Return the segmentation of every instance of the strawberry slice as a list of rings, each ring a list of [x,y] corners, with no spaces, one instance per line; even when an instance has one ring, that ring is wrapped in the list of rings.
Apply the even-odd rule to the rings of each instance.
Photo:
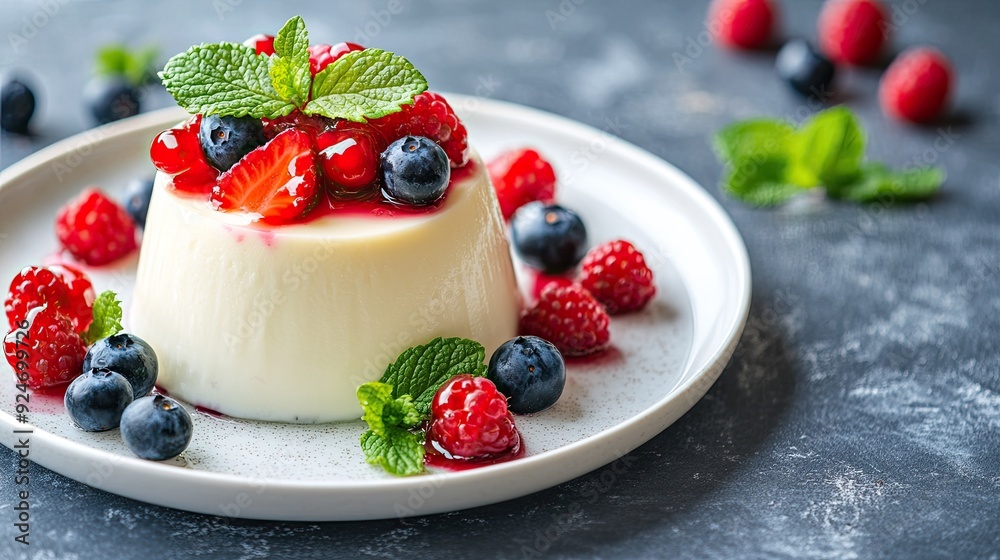
[[[315,155],[309,134],[295,129],[288,129],[278,134],[266,144],[251,151],[229,170],[221,175],[217,184],[213,189],[211,199],[216,208],[222,211],[240,211],[256,215],[255,220],[259,219],[268,223],[281,224],[293,221],[303,216],[317,204],[320,192],[318,186]]]

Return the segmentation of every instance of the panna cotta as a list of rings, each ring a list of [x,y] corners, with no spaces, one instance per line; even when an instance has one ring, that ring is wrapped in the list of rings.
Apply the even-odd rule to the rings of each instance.
[[[402,350],[440,336],[458,336],[480,341],[489,353],[516,334],[520,303],[502,217],[484,166],[474,153],[466,167],[455,173],[441,205],[425,212],[393,212],[383,208],[335,211],[298,223],[275,226],[248,223],[246,214],[218,212],[209,201],[174,190],[169,175],[158,173],[146,223],[130,318],[132,327],[152,345],[160,361],[159,385],[183,400],[235,417],[271,421],[313,423],[359,419],[362,412],[355,393],[360,384],[377,379]]]

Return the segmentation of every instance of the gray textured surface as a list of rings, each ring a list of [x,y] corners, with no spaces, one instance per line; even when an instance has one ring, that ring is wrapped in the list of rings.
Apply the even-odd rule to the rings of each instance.
[[[870,133],[870,156],[899,167],[920,159],[935,160],[950,172],[944,195],[927,204],[857,206],[810,199],[779,210],[759,211],[722,198],[746,240],[753,264],[755,293],[749,326],[736,356],[717,384],[689,414],[618,464],[529,497],[475,510],[403,521],[333,524],[262,523],[201,516],[146,505],[101,492],[36,468],[31,548],[12,545],[12,476],[0,475],[0,558],[290,558],[369,557],[720,558],[1000,558],[1000,361],[996,349],[1000,307],[998,237],[1000,182],[996,21],[1000,6],[991,1],[911,0],[899,3],[896,46],[935,43],[952,56],[960,77],[957,118],[940,126],[955,141],[935,144],[938,127],[914,129],[885,121],[875,104],[876,69],[843,73],[839,97],[858,111]],[[721,172],[708,147],[708,134],[733,119],[761,115],[796,115],[808,111],[772,77],[770,53],[737,55],[696,47],[706,2],[683,1],[619,3],[575,0],[505,3],[443,1],[403,3],[404,12],[378,22],[386,1],[337,5],[321,2],[276,8],[240,0],[160,3],[68,1],[51,17],[38,17],[43,3],[0,1],[0,64],[32,69],[45,94],[35,140],[2,137],[4,167],[46,144],[87,127],[76,95],[87,78],[89,54],[96,45],[114,40],[159,42],[168,54],[199,41],[233,39],[276,28],[294,12],[305,16],[315,40],[355,39],[358,29],[380,32],[366,43],[406,53],[438,89],[483,94],[544,109],[600,127],[612,118],[621,123],[621,136],[679,166],[721,198],[714,186]],[[819,1],[785,0],[785,30],[812,37]],[[15,53],[8,39],[34,17],[47,23]],[[4,472],[13,465],[13,453],[0,449]],[[691,55],[690,63],[677,68],[673,53]],[[569,14],[550,24],[546,9]],[[167,103],[154,94],[151,105]]]

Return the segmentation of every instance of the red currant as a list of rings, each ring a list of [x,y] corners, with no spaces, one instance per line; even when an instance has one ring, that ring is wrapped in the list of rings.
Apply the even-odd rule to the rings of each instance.
[[[150,156],[155,167],[163,173],[174,175],[173,184],[178,190],[201,193],[210,191],[218,175],[218,171],[207,162],[204,156],[198,135],[201,118],[199,114],[179,126],[163,131],[156,136],[150,148]]]
[[[335,126],[316,137],[315,141],[320,163],[326,178],[332,183],[331,187],[337,192],[355,193],[374,183],[378,175],[379,155],[385,148],[385,141],[376,131],[367,125],[340,120]]]

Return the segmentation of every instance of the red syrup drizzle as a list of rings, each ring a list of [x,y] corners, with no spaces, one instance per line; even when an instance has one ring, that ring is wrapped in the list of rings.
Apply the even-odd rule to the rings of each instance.
[[[446,455],[428,438],[425,443],[425,465],[429,467],[457,471],[463,471],[486,466],[508,462],[524,456],[525,452],[525,447],[523,443],[523,437],[518,431],[518,441],[515,447],[500,454],[488,458],[476,459],[453,458]]]
[[[346,199],[332,196],[325,191],[314,209],[298,220],[277,225],[257,222],[248,227],[266,232],[279,228],[283,225],[292,225],[308,223],[322,218],[343,216],[392,218],[431,214],[441,208],[454,189],[456,184],[469,178],[478,170],[480,164],[471,160],[464,167],[452,169],[449,184],[445,193],[438,201],[428,205],[416,206],[394,203],[386,200],[380,192],[373,192],[366,196],[358,199]],[[212,186],[208,185],[203,194],[171,188],[172,194],[184,198],[205,198]]]
[[[195,411],[215,418],[225,420],[230,420],[230,417],[222,413],[210,408],[199,405],[195,405]]]

